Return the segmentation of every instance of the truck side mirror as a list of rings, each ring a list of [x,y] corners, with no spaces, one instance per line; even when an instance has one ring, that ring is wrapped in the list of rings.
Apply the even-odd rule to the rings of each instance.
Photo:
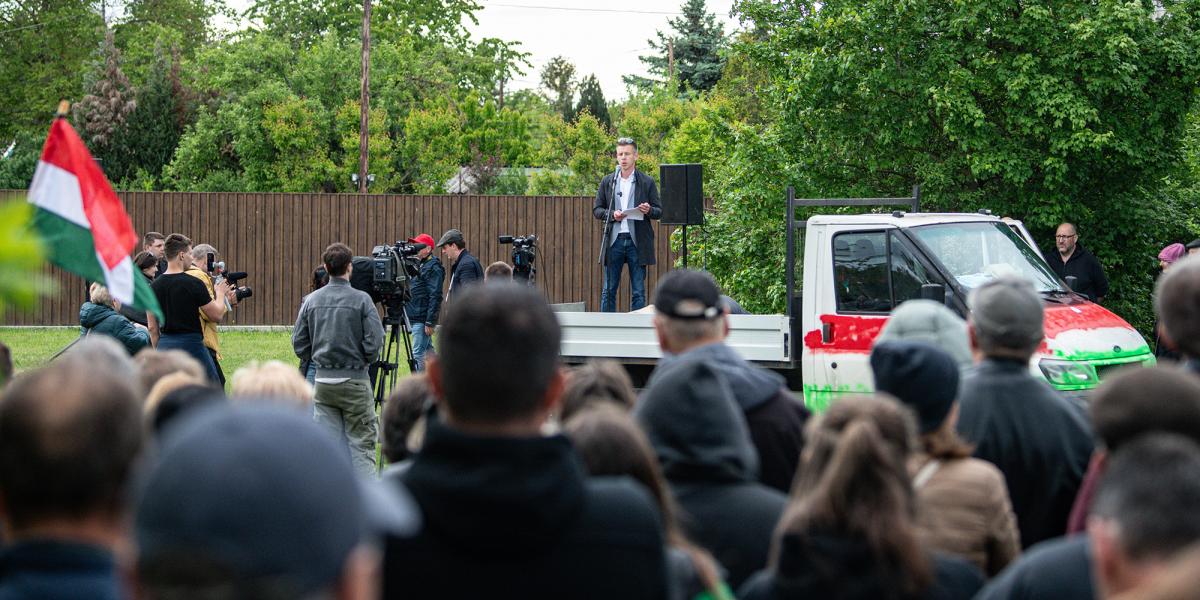
[[[935,301],[940,304],[944,304],[946,300],[944,285],[933,283],[928,283],[921,286],[920,297],[922,299]]]
[[[1068,287],[1071,291],[1075,290],[1077,286],[1078,278],[1072,275],[1065,276],[1065,282]]]

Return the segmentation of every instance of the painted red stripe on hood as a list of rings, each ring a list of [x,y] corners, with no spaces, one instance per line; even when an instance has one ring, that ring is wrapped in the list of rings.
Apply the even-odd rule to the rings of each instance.
[[[875,339],[886,322],[886,317],[867,317],[863,316],[823,314],[819,318],[822,323],[830,323],[833,329],[833,340],[830,344],[823,343],[820,328],[807,332],[804,338],[805,344],[812,352],[825,353],[868,353]]]
[[[1118,328],[1132,328],[1129,324],[1117,315],[1094,303],[1089,302],[1071,305],[1061,305],[1049,304],[1045,306],[1044,321],[1045,338],[1052,339],[1064,331],[1077,329]]]

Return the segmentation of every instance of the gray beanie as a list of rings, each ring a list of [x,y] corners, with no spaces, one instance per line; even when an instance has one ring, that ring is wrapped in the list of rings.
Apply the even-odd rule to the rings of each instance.
[[[1028,280],[1017,277],[1007,276],[994,279],[973,290],[967,299],[972,321],[978,336],[1002,348],[1020,350],[1034,347],[1044,338],[1043,311],[1042,302]]]
[[[904,302],[894,310],[877,338],[876,343],[893,340],[920,341],[930,343],[950,355],[960,369],[969,368],[973,363],[965,321],[943,304],[931,300],[913,299]]]

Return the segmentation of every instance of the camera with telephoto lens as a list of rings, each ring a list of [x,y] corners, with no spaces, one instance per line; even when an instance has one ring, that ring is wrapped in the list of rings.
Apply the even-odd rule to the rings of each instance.
[[[249,276],[246,272],[227,272],[225,262],[221,261],[215,261],[215,255],[212,253],[207,253],[207,273],[212,277],[214,286],[224,280],[234,292],[236,301],[240,303],[243,299],[253,296],[253,290],[248,286],[242,286],[237,283]]]
[[[509,235],[501,235],[497,238],[500,244],[512,244],[513,248],[511,256],[513,264],[513,279],[523,279],[532,284],[535,271],[533,264],[536,258],[536,249],[538,238],[534,233],[521,237],[516,237]]]

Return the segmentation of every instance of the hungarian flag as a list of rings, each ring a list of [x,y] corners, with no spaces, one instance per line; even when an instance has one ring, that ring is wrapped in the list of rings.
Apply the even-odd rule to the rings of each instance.
[[[155,296],[145,279],[134,267],[130,255],[140,240],[122,204],[81,139],[64,118],[56,118],[53,122],[28,193],[28,202],[35,206],[33,224],[43,239],[50,262],[91,281],[103,282],[114,298],[122,303],[153,313],[162,322],[162,313]]]

